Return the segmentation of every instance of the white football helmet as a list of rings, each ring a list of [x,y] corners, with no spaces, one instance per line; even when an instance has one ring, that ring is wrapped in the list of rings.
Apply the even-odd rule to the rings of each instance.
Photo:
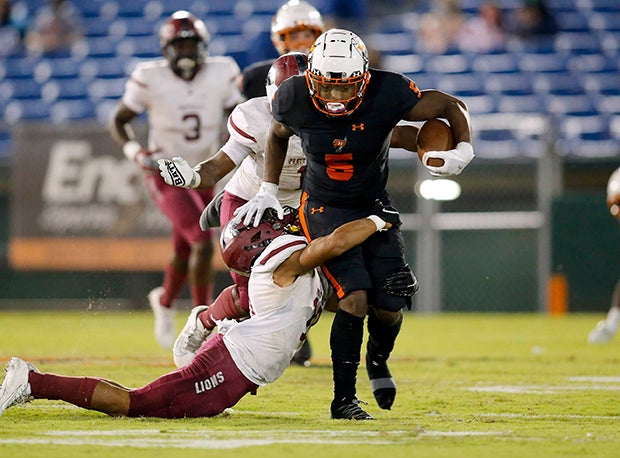
[[[294,51],[308,53],[311,46],[315,40],[324,30],[324,26],[321,15],[318,10],[308,3],[300,0],[290,0],[279,8],[272,19],[271,28],[271,39],[274,46],[280,55]],[[296,32],[310,32],[304,35]]]
[[[342,29],[330,29],[322,34],[314,43],[308,56],[309,66],[306,76],[307,83],[313,103],[318,110],[331,116],[344,116],[352,113],[361,103],[370,78],[368,67],[368,54],[366,46],[360,38],[352,32]]]
[[[292,52],[283,55],[276,59],[270,68],[266,80],[266,92],[269,102],[271,103],[279,86],[280,86],[282,82],[292,76],[299,75],[303,75],[307,69],[308,63],[308,59],[306,54],[298,52]]]
[[[611,175],[608,181],[607,190],[607,204],[610,211],[612,215],[620,221],[620,168],[617,168]]]

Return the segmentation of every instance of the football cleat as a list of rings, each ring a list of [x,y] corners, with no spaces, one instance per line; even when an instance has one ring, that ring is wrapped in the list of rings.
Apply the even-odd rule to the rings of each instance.
[[[604,320],[598,322],[595,328],[589,333],[588,338],[588,343],[592,344],[605,343],[609,341],[615,334],[615,331],[610,330],[607,326],[607,322]]]
[[[311,366],[310,360],[312,355],[312,351],[309,340],[306,338],[301,346],[294,355],[292,359],[291,358],[291,363],[302,366],[307,367]]]
[[[386,410],[390,410],[396,395],[396,385],[394,380],[391,375],[386,361],[375,361],[368,352],[366,356],[366,367],[375,399],[380,408]]]
[[[26,403],[32,400],[31,393],[31,387],[28,380],[30,371],[38,372],[35,366],[30,363],[13,356],[7,365],[5,370],[6,374],[4,381],[0,389],[0,416],[8,408],[20,404]]]
[[[363,420],[374,420],[375,418],[362,409],[359,404],[368,404],[363,401],[358,400],[358,399],[354,397],[352,398],[345,398],[338,401],[334,399],[331,404],[331,418],[334,419]]]
[[[208,306],[203,305],[194,307],[191,312],[181,332],[174,343],[173,352],[173,356],[174,362],[177,368],[183,367],[191,363],[201,346],[212,331],[206,329],[201,321],[198,317],[200,313],[208,309]]]
[[[171,349],[175,341],[175,311],[172,307],[168,308],[162,306],[160,301],[164,291],[164,287],[157,287],[148,294],[148,301],[154,315],[154,334],[157,341],[162,348],[167,349]]]

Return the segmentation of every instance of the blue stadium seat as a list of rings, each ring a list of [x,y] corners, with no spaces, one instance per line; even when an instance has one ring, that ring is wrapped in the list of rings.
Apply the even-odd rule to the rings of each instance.
[[[587,16],[578,11],[556,11],[554,14],[559,30],[567,32],[589,32],[589,25]]]
[[[116,50],[118,43],[107,36],[103,37],[90,37],[85,40],[82,45],[73,49],[75,56],[85,58],[116,57]]]
[[[105,79],[98,79],[91,82],[88,88],[89,98],[93,101],[97,102],[103,99],[111,99],[118,100],[122,97],[127,79],[125,78],[119,78],[113,79],[107,78]]]
[[[472,63],[471,65],[472,71],[479,73],[514,73],[518,71],[518,60],[516,55],[512,53],[497,53],[493,54],[481,54],[472,56]]]
[[[587,92],[592,94],[613,95],[620,95],[620,72],[616,71],[607,72],[591,73],[582,75],[583,86]]]
[[[12,100],[27,100],[40,99],[41,86],[42,85],[32,79],[22,79],[5,80],[0,84],[0,102],[8,103]]]
[[[467,73],[471,72],[471,63],[467,56],[462,54],[436,55],[428,54],[422,59],[424,60],[423,67],[424,71],[434,73],[446,73],[450,74],[455,73]]]
[[[143,37],[131,37],[121,40],[116,47],[116,53],[118,57],[125,58],[131,57],[142,58],[146,58],[148,59],[161,56],[161,51],[158,39],[153,36],[145,36]]]
[[[579,158],[590,159],[617,157],[620,146],[620,141],[612,133],[610,119],[597,115],[585,117],[575,116],[566,116],[560,120],[560,139],[557,145],[558,153]]]
[[[53,123],[62,123],[70,121],[78,121],[95,117],[95,109],[93,104],[87,99],[80,99],[78,100],[64,100],[56,102],[50,107],[50,121]]]
[[[71,79],[62,79],[49,81],[42,86],[41,91],[41,99],[47,103],[51,103],[60,100],[88,99],[88,85],[78,77]]]
[[[589,27],[594,31],[620,31],[620,10],[616,11],[612,11],[604,12],[597,11],[590,14],[588,19]]]
[[[595,34],[588,32],[557,32],[554,45],[556,52],[566,55],[575,54],[592,54],[602,52],[600,38]]]
[[[519,70],[523,72],[540,73],[564,72],[568,71],[568,63],[566,57],[557,53],[541,54],[523,53],[518,56],[518,64]]]
[[[116,57],[114,58],[91,58],[84,62],[81,67],[79,73],[80,77],[86,81],[96,79],[109,78],[114,79],[127,77],[130,73],[130,68],[132,68],[133,59],[124,59]]]
[[[545,111],[546,109],[543,99],[539,96],[534,94],[520,94],[516,95],[508,94],[498,94],[496,97],[496,106],[498,112],[533,113],[540,113]]]
[[[504,73],[500,74],[490,74],[485,77],[484,84],[485,89],[488,93],[503,94],[522,95],[533,94],[533,81],[530,75],[517,73]]]
[[[12,100],[6,107],[4,111],[4,121],[9,125],[14,125],[21,121],[30,120],[46,120],[49,118],[50,106],[42,101],[38,101],[34,104],[32,100]]]
[[[620,72],[620,59],[616,56],[613,57],[601,54],[586,54],[584,55],[576,55],[568,57],[568,67],[570,71],[580,74],[586,74],[602,72]]]
[[[483,81],[477,74],[471,73],[464,73],[462,74],[454,74],[450,75],[440,74],[436,82],[436,88],[440,90],[457,96],[457,97],[487,95]]]
[[[583,94],[586,93],[581,84],[581,81],[573,74],[569,72],[559,73],[537,74],[534,78],[534,89],[536,93],[543,94],[574,95]]]
[[[404,54],[402,55],[385,55],[382,59],[382,67],[389,70],[405,74],[410,73],[414,74],[423,71],[423,60],[418,54]]]
[[[568,95],[554,94],[549,94],[543,97],[548,111],[553,114],[559,116],[572,115],[589,116],[593,116],[597,114],[597,110],[594,104],[593,98],[588,95],[584,94],[577,95],[573,94]]]
[[[119,39],[126,37],[140,37],[147,36],[153,39],[157,37],[158,28],[156,23],[146,20],[142,17],[122,17],[116,19],[109,25],[108,34],[112,37]]]
[[[68,58],[59,58],[53,59],[45,58],[41,59],[34,69],[33,76],[36,81],[43,83],[51,79],[74,78],[78,76],[82,63],[82,62],[76,59],[70,57]]]
[[[108,36],[109,32],[109,28],[114,21],[113,19],[106,19],[98,16],[94,16],[96,17],[85,18],[83,24],[84,34],[87,38],[90,37],[103,37]]]
[[[490,95],[482,94],[477,95],[459,95],[458,97],[467,105],[468,111],[472,115],[492,113],[496,111],[496,102],[494,98]]]
[[[0,79],[31,79],[35,68],[39,62],[38,58],[17,56],[11,56],[0,60]]]

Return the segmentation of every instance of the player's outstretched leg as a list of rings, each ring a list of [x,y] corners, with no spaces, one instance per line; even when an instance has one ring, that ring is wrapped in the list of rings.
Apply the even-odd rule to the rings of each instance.
[[[15,357],[12,357],[5,369],[6,375],[0,390],[0,416],[7,408],[28,402],[32,399],[31,394],[31,387],[29,383],[29,372],[34,371],[39,372],[32,364]]]
[[[370,311],[368,318],[368,327],[369,337],[367,345],[366,363],[366,367],[375,399],[378,405],[381,409],[390,410],[396,395],[396,384],[387,365],[387,361],[394,346],[395,341],[400,331],[403,317],[401,313],[396,323],[388,325],[380,321],[374,312]]]

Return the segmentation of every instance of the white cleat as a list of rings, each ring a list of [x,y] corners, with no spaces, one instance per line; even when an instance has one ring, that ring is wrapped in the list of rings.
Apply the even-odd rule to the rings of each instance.
[[[0,389],[0,416],[8,408],[19,404],[28,403],[31,399],[31,387],[28,380],[30,370],[37,372],[39,371],[30,363],[13,356],[7,365],[5,370],[6,374],[4,381]]]
[[[610,330],[607,326],[607,322],[604,320],[598,322],[596,326],[590,333],[588,337],[588,343],[593,344],[606,343],[615,335],[615,331]]]
[[[175,311],[173,307],[168,308],[162,306],[160,301],[164,291],[164,287],[157,287],[148,294],[148,301],[154,315],[154,334],[157,341],[162,348],[167,349],[172,348],[175,340]]]
[[[174,362],[177,368],[183,367],[191,363],[201,346],[212,331],[205,328],[198,316],[203,311],[208,309],[208,306],[203,305],[194,307],[191,312],[181,332],[174,343],[173,352],[173,356]]]

